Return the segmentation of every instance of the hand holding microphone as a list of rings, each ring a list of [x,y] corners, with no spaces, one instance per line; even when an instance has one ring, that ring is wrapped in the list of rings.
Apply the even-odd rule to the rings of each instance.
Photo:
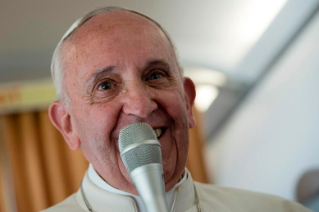
[[[163,174],[162,160],[160,144],[157,139],[156,135],[152,128],[147,123],[136,123],[125,127],[121,131],[119,137],[119,147],[122,160],[126,168],[130,174],[132,180],[147,209],[148,212],[168,212],[168,207],[165,198],[165,186]]]

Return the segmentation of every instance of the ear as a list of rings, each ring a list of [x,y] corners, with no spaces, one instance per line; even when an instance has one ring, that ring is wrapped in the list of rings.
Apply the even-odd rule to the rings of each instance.
[[[55,101],[50,105],[49,110],[49,116],[52,123],[60,132],[63,136],[70,149],[75,151],[79,149],[81,144],[79,137],[77,135],[73,129],[72,124],[71,116],[70,115],[67,111],[64,105],[61,101]]]
[[[189,123],[189,128],[193,128],[195,126],[196,122],[193,112],[193,108],[194,102],[196,96],[196,92],[194,83],[193,82],[190,78],[184,77],[184,82],[185,100],[186,102],[187,112]]]

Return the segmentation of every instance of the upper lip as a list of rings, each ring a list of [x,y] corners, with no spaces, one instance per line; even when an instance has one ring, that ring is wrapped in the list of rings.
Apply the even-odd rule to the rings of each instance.
[[[154,130],[160,128],[162,129],[166,127],[163,126],[158,126],[154,127],[150,125]]]
[[[152,127],[153,130],[160,128],[162,129],[166,129],[167,127],[168,126],[155,124],[154,125],[150,123],[144,122],[134,122],[137,123],[144,123],[148,124],[151,128]],[[121,129],[116,130],[115,133],[117,140],[119,135],[119,134],[122,129],[132,124],[133,124],[135,123],[131,123],[124,126],[121,126]]]

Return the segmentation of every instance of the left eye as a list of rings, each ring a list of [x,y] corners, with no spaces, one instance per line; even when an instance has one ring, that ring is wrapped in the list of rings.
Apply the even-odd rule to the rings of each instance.
[[[149,80],[154,80],[159,79],[164,77],[164,74],[160,73],[153,73],[146,79]]]

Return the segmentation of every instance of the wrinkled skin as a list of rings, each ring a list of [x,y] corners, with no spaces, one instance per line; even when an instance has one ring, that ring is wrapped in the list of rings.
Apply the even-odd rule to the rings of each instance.
[[[195,96],[194,84],[190,79],[181,77],[172,46],[162,32],[155,24],[140,16],[132,13],[118,11],[96,16],[82,26],[64,43],[62,51],[64,68],[64,90],[70,98],[70,105],[66,105],[60,101],[54,102],[48,111],[52,122],[59,129],[72,151],[81,148],[84,155],[103,179],[114,187],[137,195],[137,192],[121,160],[118,145],[118,136],[121,129],[128,125],[138,122],[145,122],[155,129],[162,128],[164,132],[159,139],[162,150],[163,166],[166,191],[172,189],[182,176],[186,164],[188,151],[188,129],[194,126],[195,122],[192,112],[192,107]]]

